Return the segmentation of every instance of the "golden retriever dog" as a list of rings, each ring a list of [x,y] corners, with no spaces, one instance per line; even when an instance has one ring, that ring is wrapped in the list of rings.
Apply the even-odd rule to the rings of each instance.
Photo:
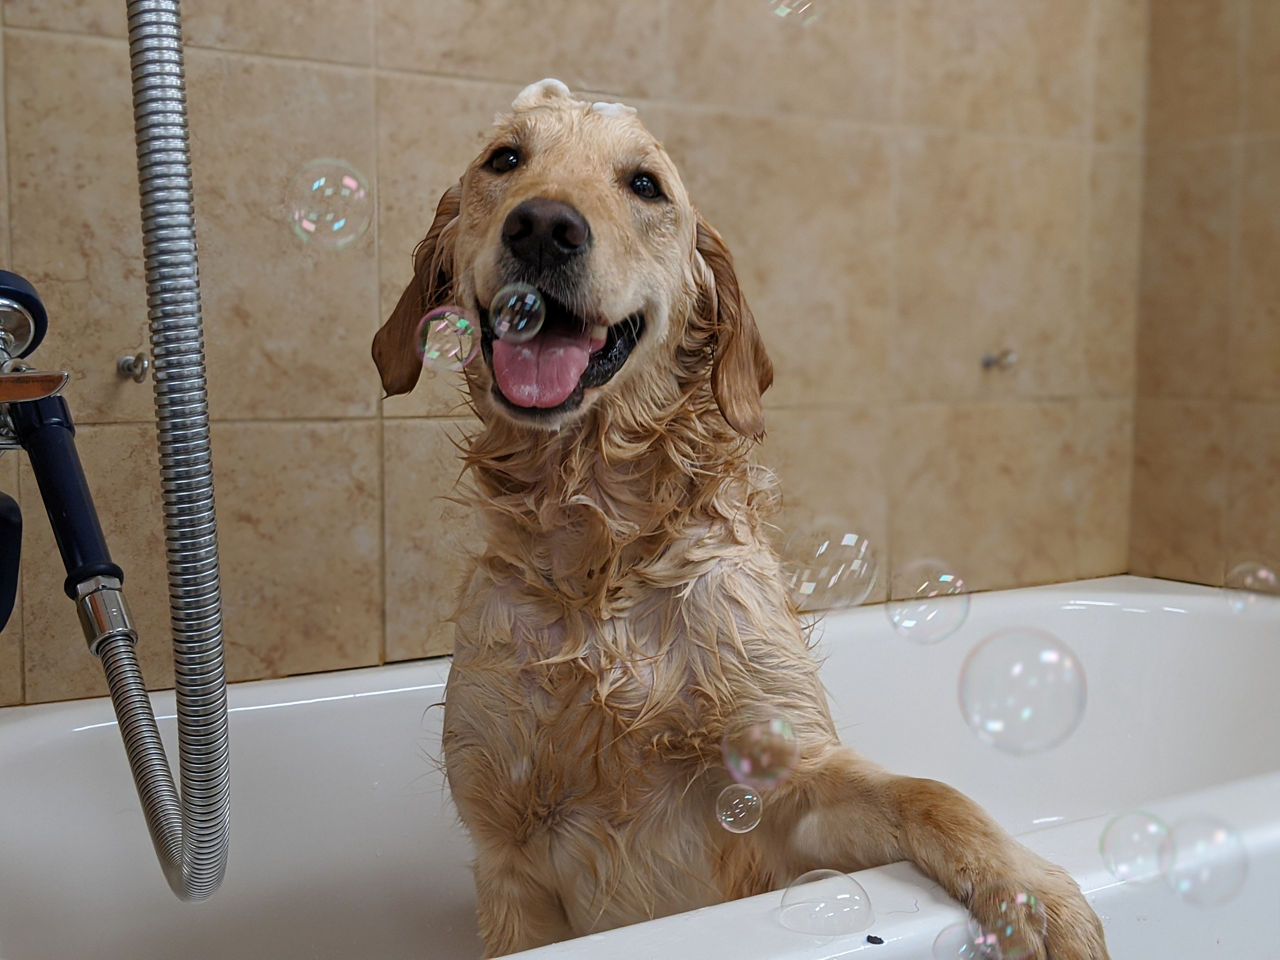
[[[693,206],[669,157],[628,106],[579,101],[557,80],[528,86],[495,124],[489,144],[443,197],[415,257],[415,274],[372,347],[388,395],[410,391],[422,370],[413,342],[420,318],[435,305],[454,303],[481,319],[483,349],[464,374],[480,426],[462,446],[471,496],[487,533],[458,605],[456,649],[445,696],[444,762],[453,799],[474,843],[479,928],[487,957],[780,888],[812,867],[851,871],[905,859],[913,862],[986,925],[1008,926],[1027,956],[1057,960],[1107,960],[1102,927],[1069,875],[1018,844],[973,802],[942,783],[891,774],[839,743],[805,629],[782,578],[765,522],[779,501],[770,473],[749,463],[749,451],[765,430],[762,399],[773,371],[724,242]],[[731,780],[720,753],[726,730],[777,718],[791,722],[800,750],[791,776],[764,794],[764,820],[750,833],[732,835],[717,824],[716,797]],[[525,344],[493,339],[487,308],[498,289],[516,280],[539,288],[548,313],[540,334]],[[1044,903],[1047,924],[1003,911],[1022,892]]]

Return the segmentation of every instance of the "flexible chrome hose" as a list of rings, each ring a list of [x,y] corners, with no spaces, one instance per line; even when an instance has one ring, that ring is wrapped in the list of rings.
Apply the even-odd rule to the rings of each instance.
[[[229,835],[229,747],[211,455],[179,11],[177,0],[129,0],[127,8],[154,389],[165,526],[178,725],[180,790],[176,790],[130,637],[111,637],[98,647],[147,824],[169,886],[183,900],[203,900],[216,891],[225,873]]]

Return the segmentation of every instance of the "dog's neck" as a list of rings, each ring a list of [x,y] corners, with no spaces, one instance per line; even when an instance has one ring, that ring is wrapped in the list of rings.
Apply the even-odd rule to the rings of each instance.
[[[489,524],[486,563],[503,565],[529,587],[572,607],[586,606],[606,614],[615,613],[636,594],[637,576],[651,584],[655,573],[669,567],[696,575],[687,555],[708,540],[746,543],[759,536],[761,510],[773,492],[753,478],[747,457],[749,446],[720,417],[708,390],[693,390],[640,417],[620,406],[596,405],[579,420],[557,432],[538,432],[493,416],[471,440],[464,457],[471,472],[476,502]]]

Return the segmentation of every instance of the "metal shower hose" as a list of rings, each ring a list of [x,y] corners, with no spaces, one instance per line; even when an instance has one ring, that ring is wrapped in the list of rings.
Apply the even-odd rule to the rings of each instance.
[[[176,790],[130,637],[110,636],[98,648],[146,821],[167,881],[180,900],[200,901],[214,894],[225,873],[229,835],[229,748],[211,455],[178,0],[129,0],[127,7],[149,319],[173,641],[181,792]]]

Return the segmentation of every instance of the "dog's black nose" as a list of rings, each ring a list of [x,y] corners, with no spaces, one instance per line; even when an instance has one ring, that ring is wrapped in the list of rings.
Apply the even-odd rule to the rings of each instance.
[[[503,242],[517,259],[537,269],[559,266],[586,252],[591,242],[590,226],[580,212],[570,205],[560,201],[539,197],[524,201],[512,210],[505,220],[502,231]]]

